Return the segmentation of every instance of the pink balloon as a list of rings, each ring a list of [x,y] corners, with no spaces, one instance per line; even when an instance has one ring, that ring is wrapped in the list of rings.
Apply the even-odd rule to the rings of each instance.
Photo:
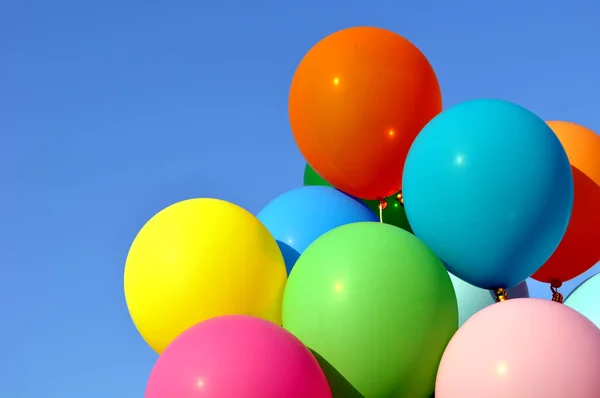
[[[223,398],[243,397],[248,398],[274,398],[278,397],[295,398],[332,398],[327,380],[318,363],[309,350],[293,335],[281,327],[265,320],[247,316],[233,315],[214,318],[200,323],[184,332],[168,346],[156,362],[149,379],[146,389],[145,398],[196,398],[200,397]]]
[[[436,398],[465,398],[469,397],[502,398],[531,398],[535,397],[552,398],[600,398],[600,329],[582,315],[565,305],[542,299],[523,298],[510,300],[487,307],[468,320],[456,333],[445,350],[438,371],[435,393]]]

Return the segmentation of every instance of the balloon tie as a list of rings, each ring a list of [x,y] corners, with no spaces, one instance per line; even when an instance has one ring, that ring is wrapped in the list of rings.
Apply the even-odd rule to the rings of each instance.
[[[501,302],[505,301],[509,299],[507,290],[503,288],[498,288],[494,290],[494,294],[496,302]]]
[[[558,290],[562,285],[561,281],[556,279],[552,279],[551,281],[550,279],[550,289],[552,293],[552,301],[555,302],[559,303],[563,303],[564,299],[564,297]]]
[[[404,205],[404,199],[403,195],[402,190],[400,190],[396,197],[396,199],[403,207]]]
[[[564,299],[564,296],[559,292],[558,292],[557,288],[551,286],[550,288],[552,292],[552,301],[555,302],[559,303],[563,303]]]
[[[379,219],[380,223],[383,223],[383,211],[387,206],[387,201],[384,199],[380,199],[382,198],[378,199],[379,203],[378,207],[379,209]]]

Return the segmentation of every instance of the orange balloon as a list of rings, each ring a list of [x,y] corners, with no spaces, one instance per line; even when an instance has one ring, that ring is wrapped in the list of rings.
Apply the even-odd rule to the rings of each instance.
[[[549,121],[547,123],[554,132],[561,142],[568,156],[572,166],[576,167],[598,185],[600,185],[600,136],[590,129],[574,123],[562,121]]]
[[[408,40],[388,30],[370,27],[355,27],[336,32],[320,41],[306,54],[295,72],[289,93],[289,114],[292,131],[301,153],[316,172],[335,187],[349,194],[365,199],[380,199],[394,194],[401,189],[404,162],[410,147],[419,132],[442,108],[441,92],[435,72],[425,56]]]
[[[564,282],[576,277],[586,271],[600,261],[600,243],[595,232],[600,224],[600,136],[588,129],[573,123],[561,121],[549,121],[548,124],[562,143],[570,161],[574,179],[574,201],[572,215],[565,236],[551,258],[531,277],[536,280],[553,284],[558,287]]]

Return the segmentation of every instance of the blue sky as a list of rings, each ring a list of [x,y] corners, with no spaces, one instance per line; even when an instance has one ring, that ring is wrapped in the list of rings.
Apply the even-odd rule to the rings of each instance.
[[[287,119],[287,93],[292,75],[303,54],[319,39],[335,30],[355,25],[373,25],[391,29],[410,39],[425,52],[439,75],[446,106],[478,97],[495,97],[520,103],[545,119],[572,120],[600,132],[600,54],[597,50],[599,3],[588,0],[506,1],[499,3],[477,1],[401,2],[396,0],[264,1],[133,1],[22,0],[0,4],[0,297],[0,396],[10,398],[142,398],[146,381],[156,357],[137,333],[128,316],[123,296],[122,275],[127,248],[144,222],[163,207],[185,198],[209,196],[233,201],[255,212],[277,195],[302,183],[303,161],[290,132]],[[548,287],[531,284],[533,295],[549,297]],[[563,289],[564,294],[580,280],[574,281]]]

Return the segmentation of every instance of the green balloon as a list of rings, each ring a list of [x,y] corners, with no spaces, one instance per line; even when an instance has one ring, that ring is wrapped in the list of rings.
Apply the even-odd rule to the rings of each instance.
[[[314,171],[310,165],[306,164],[304,175],[304,186],[332,186],[330,184]]]
[[[383,212],[383,222],[400,228],[410,232],[413,232],[408,222],[404,208],[396,198],[398,194],[397,192],[396,194],[390,197],[386,198],[387,205]],[[304,175],[304,186],[332,186],[330,184],[315,172],[310,165],[306,164]],[[367,200],[359,199],[368,207],[379,217],[379,202],[375,200]]]
[[[335,373],[336,379],[330,379],[333,396],[343,398],[349,389],[369,398],[412,397],[429,397],[433,391],[438,366],[445,348],[458,327],[458,306],[452,283],[444,265],[432,251],[415,236],[401,229],[381,223],[362,222],[342,226],[323,235],[307,248],[295,264],[286,286],[283,301],[283,326],[297,337],[329,367],[326,372],[328,378]]]

